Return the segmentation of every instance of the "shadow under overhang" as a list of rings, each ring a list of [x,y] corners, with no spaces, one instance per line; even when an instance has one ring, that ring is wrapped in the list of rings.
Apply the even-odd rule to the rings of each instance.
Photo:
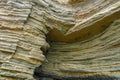
[[[47,36],[49,41],[54,42],[78,42],[87,40],[103,32],[109,25],[110,24],[115,20],[120,18],[120,11],[117,12],[112,14],[106,17],[105,17],[98,21],[89,25],[86,25],[88,26],[77,31],[71,33],[67,35],[66,35],[60,31],[56,29],[55,28],[50,31]]]

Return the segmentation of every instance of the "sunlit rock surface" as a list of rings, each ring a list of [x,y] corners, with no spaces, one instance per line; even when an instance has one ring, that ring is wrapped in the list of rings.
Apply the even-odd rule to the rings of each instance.
[[[69,80],[82,79],[89,79],[96,80],[101,79],[99,80],[106,79],[111,80],[120,78],[120,59],[119,61],[120,53],[120,0],[0,0],[0,80],[34,80],[33,75],[37,79],[47,78],[50,79],[65,79]],[[34,72],[35,69],[35,74]]]
[[[56,78],[54,75],[59,76],[63,77],[61,78],[72,77],[70,78],[75,77],[80,78],[84,77],[93,76],[100,75],[98,76],[104,75],[116,77],[119,77],[120,75],[120,71],[119,73],[120,67],[120,58],[119,60],[120,54],[120,32],[120,19],[115,21],[114,21],[104,32],[97,36],[84,42],[65,43],[61,42],[53,42],[51,43],[51,47],[48,52],[47,57],[48,62],[47,62],[43,64],[41,69],[39,69],[38,73],[41,72],[40,74],[46,74],[43,76],[48,76]],[[74,80],[74,78],[72,79]]]
[[[34,70],[37,67],[44,61],[46,60],[45,55],[44,57],[43,53],[49,46],[46,41],[46,39],[45,35],[48,32],[44,24],[43,24],[37,20],[31,17],[30,16],[32,6],[31,2],[22,0],[24,1],[18,0],[19,1],[7,0],[2,0],[0,3],[0,80],[34,80],[33,76]]]

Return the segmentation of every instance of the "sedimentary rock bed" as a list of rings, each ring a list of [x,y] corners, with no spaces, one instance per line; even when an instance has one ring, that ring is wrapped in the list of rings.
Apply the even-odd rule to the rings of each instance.
[[[115,78],[119,78],[120,74],[119,69],[120,71],[120,58],[119,60],[120,54],[120,35],[119,37],[120,31],[120,19],[115,21],[104,31],[104,32],[97,36],[87,41],[83,42],[67,43],[59,42],[55,42],[51,43],[51,47],[48,52],[47,57],[48,62],[44,63],[42,66],[42,70],[40,71],[38,71],[38,73],[41,72],[40,74],[42,75],[56,78],[57,75],[58,79],[61,75],[61,78],[70,78],[74,77],[73,80],[74,80],[76,76],[78,79],[83,77],[94,76],[98,75],[101,76],[103,75],[117,77]]]
[[[70,80],[70,78],[73,80],[79,78],[85,77],[98,76],[101,80],[102,78],[111,79],[115,79],[119,78],[120,74],[119,70],[120,70],[119,66],[120,60],[119,61],[120,53],[120,38],[120,0],[0,0],[0,80],[34,80],[33,75],[38,78],[43,78],[62,79],[62,78]],[[35,67],[41,66],[35,70],[35,75],[34,73]],[[47,42],[46,40],[47,37]],[[101,75],[106,75],[104,76]]]
[[[90,79],[94,80],[101,79],[99,80],[108,79],[110,80],[115,79],[119,79],[120,74],[119,69],[119,61],[120,63],[119,56],[120,51],[119,40],[120,35],[119,37],[120,31],[119,33],[120,23],[120,1],[116,0],[116,1],[109,0],[109,1],[102,0],[98,1],[94,0],[84,0],[77,4],[73,3],[73,4],[69,3],[69,0],[65,2],[61,0],[57,0],[62,5],[58,5],[54,6],[57,7],[63,5],[63,7],[62,8],[58,7],[62,10],[63,8],[65,13],[69,12],[67,16],[61,12],[56,10],[55,9],[53,13],[51,12],[49,16],[52,16],[45,19],[48,21],[45,25],[49,26],[51,25],[54,29],[50,30],[49,34],[48,35],[48,40],[50,44],[50,47],[47,53],[46,59],[49,61],[44,63],[37,69],[35,74],[39,77],[56,79],[79,80]],[[63,15],[58,15],[59,13]],[[63,16],[65,17],[60,17]]]
[[[44,24],[43,24],[37,20],[29,16],[31,12],[32,6],[32,4],[28,1],[20,1],[22,0],[14,1],[10,0],[6,1],[4,0],[0,2],[0,80],[34,80],[33,75],[35,67],[39,66],[42,62],[46,60],[45,56],[43,54],[44,50],[45,52],[49,46],[46,41],[46,36],[44,35],[48,32]]]

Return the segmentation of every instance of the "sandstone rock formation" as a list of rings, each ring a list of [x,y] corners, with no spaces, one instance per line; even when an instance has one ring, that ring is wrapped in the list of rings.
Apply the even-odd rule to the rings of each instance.
[[[0,80],[34,80],[33,75],[35,67],[39,66],[41,63],[42,62],[46,60],[45,56],[43,55],[43,51],[45,51],[49,46],[46,41],[46,36],[44,35],[48,32],[44,24],[32,17],[33,14],[31,12],[32,7],[32,5],[30,1],[20,0],[16,1],[10,0],[2,0],[0,3]],[[30,12],[31,14],[32,15],[30,17]]]
[[[41,69],[39,69],[38,73],[42,76],[57,78],[56,77],[56,75],[58,79],[65,78],[73,78],[73,79],[71,80],[76,80],[73,77],[79,78],[91,76],[95,76],[100,75],[100,76],[104,75],[108,76],[112,76],[120,79],[120,71],[119,73],[120,67],[120,43],[119,45],[120,39],[120,19],[115,21],[106,29],[106,30],[96,37],[84,42],[65,43],[63,42],[53,42],[51,43],[51,47],[48,52],[47,59],[49,61],[43,64]],[[104,79],[99,79],[102,80]],[[114,79],[109,79],[112,80]],[[93,78],[92,80],[94,80]]]
[[[85,80],[88,78],[94,80],[103,79],[114,80],[112,79],[119,80],[120,78],[120,58],[119,60],[120,54],[120,0],[0,0],[0,80],[30,80],[46,78],[52,79],[79,80]],[[33,77],[34,74],[34,79]]]

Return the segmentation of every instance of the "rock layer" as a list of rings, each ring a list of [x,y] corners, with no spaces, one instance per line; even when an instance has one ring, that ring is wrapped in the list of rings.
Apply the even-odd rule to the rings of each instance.
[[[43,72],[42,74],[47,74],[43,76],[46,76],[48,74],[58,75],[64,78],[69,77],[86,77],[100,75],[104,75],[118,77],[119,79],[120,74],[119,69],[120,71],[120,59],[119,61],[120,53],[120,35],[119,37],[120,31],[120,18],[119,20],[115,20],[104,32],[97,36],[87,41],[83,42],[67,43],[59,42],[55,42],[51,43],[51,48],[49,49],[47,57],[48,61],[42,65],[41,71],[38,71],[39,74],[39,72]],[[50,77],[52,77],[57,78],[51,75]]]
[[[47,34],[47,30],[44,24],[37,20],[32,17],[32,14],[30,15],[32,8],[32,4],[28,1],[22,0],[24,1],[19,0],[17,1],[7,0],[9,1],[2,0],[0,4],[0,43],[0,80],[34,80],[33,75],[35,67],[38,67],[42,62],[46,60],[45,56],[43,54],[44,50],[45,52],[49,46],[47,42],[46,43],[46,38],[45,34]]]
[[[120,54],[119,47],[120,21],[120,0],[0,0],[0,80],[34,80],[33,75],[35,67],[41,66],[37,70],[37,75],[35,71],[35,76],[40,77],[52,78],[56,78],[60,79],[64,77],[69,80],[72,77],[76,77],[74,79],[81,77],[89,77],[93,76],[94,78],[100,75],[106,78],[110,76],[111,79],[120,77],[119,66],[119,52]],[[45,41],[47,36],[48,41],[49,42]],[[51,45],[48,51],[49,45]]]
[[[51,46],[48,52],[46,57],[47,57],[48,62],[45,63],[37,69],[35,74],[39,77],[44,77],[56,79],[68,79],[72,78],[74,80],[78,79],[78,80],[83,78],[86,79],[90,77],[94,80],[96,80],[93,78],[100,79],[119,79],[120,74],[119,69],[119,47],[119,37],[120,17],[120,1],[116,0],[115,1],[111,0],[107,1],[103,0],[98,1],[94,0],[87,0],[87,1],[76,4],[77,5],[62,3],[63,7],[61,8],[59,7],[59,9],[60,10],[64,9],[65,13],[67,13],[69,9],[70,11],[69,16],[65,16],[60,11],[58,12],[62,14],[63,15],[54,14],[56,13],[54,7],[52,10],[54,9],[54,13],[53,11],[47,13],[52,14],[47,17],[45,16],[47,21],[46,25],[53,28],[49,33],[48,35],[48,39],[50,42]],[[57,8],[62,5],[58,5],[54,6],[57,7]],[[45,10],[50,9],[52,5],[48,8]],[[53,3],[54,5],[58,3]],[[46,4],[47,2],[47,0],[46,0]],[[65,17],[63,18],[61,16]],[[68,20],[72,19],[71,20],[71,21]],[[70,42],[72,43],[67,43]]]

